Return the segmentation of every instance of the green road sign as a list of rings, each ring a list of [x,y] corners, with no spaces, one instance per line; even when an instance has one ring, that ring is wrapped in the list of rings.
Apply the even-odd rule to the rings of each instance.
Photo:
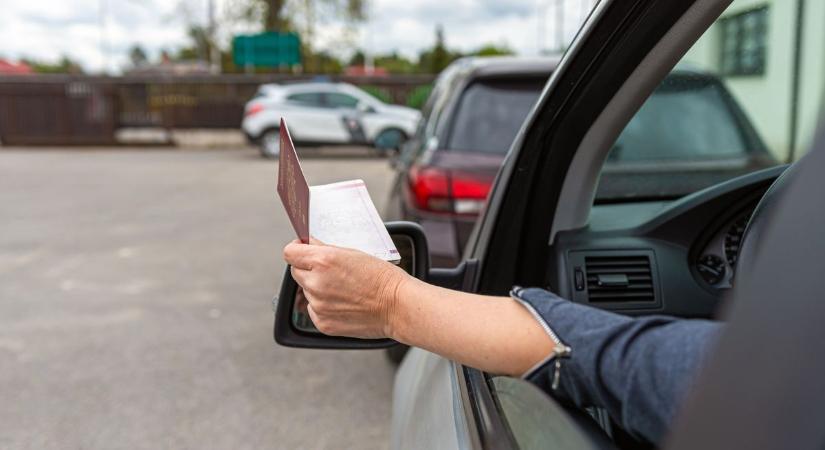
[[[232,43],[233,61],[236,66],[275,67],[296,65],[301,63],[300,52],[300,38],[296,33],[288,32],[266,32],[261,34],[249,35],[238,35],[234,37]]]

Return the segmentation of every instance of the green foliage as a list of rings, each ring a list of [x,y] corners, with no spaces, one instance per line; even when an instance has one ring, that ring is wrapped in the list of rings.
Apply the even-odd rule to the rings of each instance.
[[[323,20],[323,16],[328,15],[354,22],[363,21],[366,17],[366,5],[364,0],[237,0],[233,5],[238,17],[244,21],[261,24],[264,31],[301,31],[305,34],[308,30],[298,29],[302,26],[314,27],[314,23],[304,24],[289,15],[299,11],[302,16],[311,18],[315,21]]]
[[[413,62],[397,53],[397,51],[389,54],[377,56],[374,57],[374,65],[385,69],[392,74],[405,74],[418,72],[419,70],[418,66]]]
[[[418,86],[410,93],[407,99],[407,106],[418,109],[420,109],[423,107],[433,88],[431,84],[426,85]]]
[[[419,56],[418,67],[419,71],[426,73],[439,73],[452,62],[462,56],[459,52],[455,52],[451,51],[446,47],[443,29],[441,25],[436,25],[436,38],[434,48],[421,52]]]
[[[324,52],[313,52],[307,47],[303,47],[303,64],[307,73],[312,73],[335,74],[341,73],[343,69],[341,61],[328,53]]]
[[[133,67],[138,67],[144,65],[148,62],[148,56],[142,46],[138,44],[134,44],[129,51],[129,58],[131,63]]]
[[[392,103],[392,100],[390,96],[389,91],[385,88],[373,85],[360,85],[359,88],[363,90],[379,100],[385,103]]]
[[[515,53],[513,50],[505,46],[499,47],[493,44],[488,44],[483,46],[472,54],[478,56],[501,56],[514,55]]]
[[[23,58],[21,61],[32,68],[33,71],[37,73],[50,73],[73,74],[82,74],[84,71],[81,65],[64,54],[57,63],[52,63]]]
[[[366,61],[365,55],[363,51],[359,49],[355,51],[355,52],[350,59],[348,64],[351,66],[363,66],[365,63],[365,59]]]

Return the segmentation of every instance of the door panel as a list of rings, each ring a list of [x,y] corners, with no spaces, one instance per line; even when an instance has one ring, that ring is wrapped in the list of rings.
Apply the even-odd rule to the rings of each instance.
[[[446,450],[472,448],[470,436],[461,403],[455,400],[460,397],[453,367],[453,363],[435,354],[416,348],[411,348],[398,370],[394,385],[391,448],[400,450],[413,448],[440,449]]]
[[[344,143],[349,141],[349,132],[345,129],[340,111],[325,106],[324,93],[312,92],[314,93],[299,93],[290,95],[284,105],[283,114],[288,123],[294,140],[305,142],[315,142]]]

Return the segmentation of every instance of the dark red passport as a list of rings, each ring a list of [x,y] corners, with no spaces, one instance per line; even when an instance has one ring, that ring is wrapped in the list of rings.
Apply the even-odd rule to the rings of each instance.
[[[310,194],[309,186],[304,175],[292,140],[285,121],[282,117],[280,123],[280,144],[279,167],[277,185],[277,190],[292,225],[299,239],[305,243],[309,243],[309,216]]]

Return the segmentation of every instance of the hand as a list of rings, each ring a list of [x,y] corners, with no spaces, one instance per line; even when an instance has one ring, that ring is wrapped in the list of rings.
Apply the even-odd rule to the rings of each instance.
[[[399,288],[412,278],[397,266],[359,251],[326,245],[312,238],[310,244],[303,244],[296,240],[284,247],[284,258],[291,266],[292,276],[303,289],[308,302],[307,311],[316,327],[324,334],[365,338],[391,337],[394,311],[397,303]]]

